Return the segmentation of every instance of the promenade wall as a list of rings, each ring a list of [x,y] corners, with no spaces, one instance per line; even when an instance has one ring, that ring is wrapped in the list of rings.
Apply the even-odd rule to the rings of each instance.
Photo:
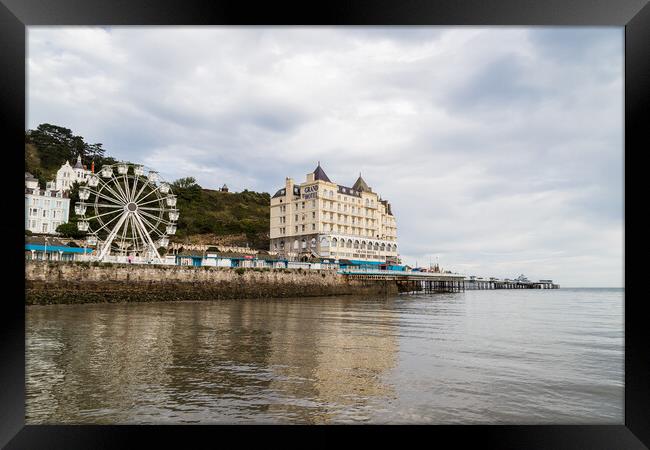
[[[398,292],[395,283],[374,281],[352,280],[331,270],[275,269],[241,269],[206,267],[130,265],[124,264],[96,264],[85,262],[58,262],[26,261],[25,275],[26,301],[27,305],[42,304],[113,302],[139,302],[205,300],[252,298],[271,298],[350,295],[384,295]]]

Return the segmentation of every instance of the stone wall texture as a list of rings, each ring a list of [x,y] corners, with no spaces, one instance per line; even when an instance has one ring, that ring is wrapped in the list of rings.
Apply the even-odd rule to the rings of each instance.
[[[385,282],[352,280],[328,270],[272,269],[239,269],[202,267],[123,265],[96,265],[88,263],[59,263],[36,261],[26,261],[25,283],[26,289],[26,304],[92,303],[97,302],[133,302],[210,300],[248,298],[268,298],[353,295],[383,295],[397,293],[395,283]]]

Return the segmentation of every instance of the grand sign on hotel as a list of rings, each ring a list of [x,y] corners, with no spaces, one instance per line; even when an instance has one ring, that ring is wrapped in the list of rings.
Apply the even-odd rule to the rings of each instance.
[[[317,197],[318,185],[311,185],[309,186],[305,186],[302,190],[302,198],[305,199],[310,199],[315,198]]]

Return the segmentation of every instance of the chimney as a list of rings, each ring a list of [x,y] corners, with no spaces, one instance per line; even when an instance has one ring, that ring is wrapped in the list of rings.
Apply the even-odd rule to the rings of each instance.
[[[94,173],[94,161],[92,161],[91,164],[91,173]]]
[[[287,177],[285,183],[285,187],[286,191],[285,194],[286,196],[292,198],[293,196],[294,179]]]

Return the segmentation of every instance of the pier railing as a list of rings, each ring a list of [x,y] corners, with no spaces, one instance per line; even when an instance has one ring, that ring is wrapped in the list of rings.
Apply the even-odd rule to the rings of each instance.
[[[371,269],[340,269],[337,273],[345,275],[371,275],[391,277],[403,277],[423,279],[458,279],[462,280],[465,278],[463,274],[449,273],[443,273],[421,272],[408,271]]]

